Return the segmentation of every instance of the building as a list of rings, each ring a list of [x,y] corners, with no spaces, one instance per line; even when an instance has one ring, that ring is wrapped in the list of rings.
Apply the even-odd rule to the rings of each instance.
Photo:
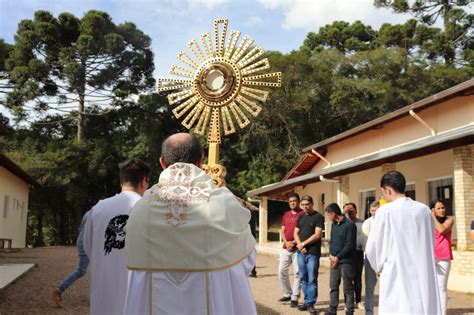
[[[264,245],[267,241],[266,233],[267,229],[268,200],[286,200],[288,193],[292,191],[313,196],[317,207],[321,212],[328,203],[335,202],[341,205],[350,201],[357,204],[359,216],[363,219],[367,216],[369,202],[380,198],[379,180],[382,174],[389,170],[400,170],[407,178],[407,195],[421,202],[428,204],[431,200],[439,198],[445,201],[449,215],[456,219],[453,234],[455,249],[448,289],[474,293],[474,244],[469,240],[470,224],[474,217],[474,78],[458,85],[369,122],[303,149],[301,158],[281,182],[275,183],[249,191],[247,195],[252,198],[260,198],[260,232],[259,244]]]
[[[26,232],[28,212],[28,199],[30,186],[35,187],[41,186],[38,182],[0,151],[0,239],[12,239],[12,247],[17,248],[23,248],[26,244]],[[0,133],[6,133],[6,127],[0,124]]]

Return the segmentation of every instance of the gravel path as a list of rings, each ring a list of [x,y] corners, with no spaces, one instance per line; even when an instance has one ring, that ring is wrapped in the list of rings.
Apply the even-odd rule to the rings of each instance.
[[[59,308],[54,303],[50,294],[50,288],[58,283],[70,272],[75,269],[78,259],[75,247],[48,247],[44,248],[23,249],[15,253],[0,253],[0,264],[9,263],[36,263],[35,267],[0,293],[0,314],[87,314],[89,309],[89,278],[88,274],[70,287],[63,295],[63,307]],[[308,314],[290,308],[288,304],[284,305],[275,301],[282,296],[277,274],[278,262],[275,257],[258,255],[257,262],[257,268],[258,278],[249,278],[256,301],[259,314]],[[474,296],[450,291],[449,309],[448,314],[474,314]],[[321,266],[319,277],[319,296],[316,308],[319,311],[327,309],[329,300],[329,270]],[[363,314],[363,311],[356,310],[356,314]],[[342,304],[340,308],[342,313]]]

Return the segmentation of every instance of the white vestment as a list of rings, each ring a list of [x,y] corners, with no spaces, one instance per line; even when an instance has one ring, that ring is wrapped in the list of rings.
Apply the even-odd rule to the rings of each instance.
[[[126,295],[127,285],[127,270],[126,259],[124,251],[124,227],[128,219],[131,210],[134,205],[141,197],[137,192],[125,191],[110,198],[99,201],[91,210],[84,231],[84,249],[90,260],[91,278],[90,301],[90,313],[103,315],[108,314],[122,314]]]
[[[364,251],[367,243],[368,237],[372,229],[373,225],[374,218],[375,217],[371,216],[364,221],[362,225],[362,240],[364,249]]]
[[[250,212],[242,206],[228,189],[215,187],[210,176],[194,165],[177,162],[161,173],[159,183],[150,188],[135,206],[126,227],[127,235],[126,249],[127,265],[130,271],[125,309],[125,314],[238,314],[247,315],[256,314],[256,308],[247,277],[255,264],[255,240],[251,234],[249,226]]]
[[[218,271],[207,273],[207,285],[205,272],[159,272],[129,271],[129,283],[124,314],[142,315],[155,314],[163,315],[192,314],[208,314],[207,310],[209,305],[209,314],[223,314],[247,315],[256,314],[256,308],[247,277],[255,264],[255,252],[246,259],[233,267]],[[152,311],[150,313],[150,296]],[[149,281],[150,277],[152,281],[151,286]],[[205,296],[208,291],[210,296]]]
[[[441,314],[440,300],[435,268],[434,251],[434,223],[429,207],[404,196],[380,207],[374,219],[372,230],[369,235],[366,247],[366,255],[373,269],[380,273],[379,314]]]

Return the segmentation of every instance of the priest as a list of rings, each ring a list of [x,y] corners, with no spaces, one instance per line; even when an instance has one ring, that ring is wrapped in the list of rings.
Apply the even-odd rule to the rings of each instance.
[[[405,196],[405,189],[406,183],[403,174],[397,171],[388,171],[381,179],[381,187],[384,198],[388,202],[377,210],[372,229],[369,235],[366,247],[366,256],[374,270],[380,273],[379,314],[441,314],[441,306],[435,267],[433,238],[434,224],[432,215],[428,207]]]
[[[126,228],[127,237],[125,247],[129,272],[128,290],[125,305],[125,314],[256,314],[256,308],[247,277],[255,263],[255,241],[249,228],[250,212],[241,206],[233,194],[225,187],[217,188],[213,183],[211,177],[200,169],[203,158],[203,150],[197,138],[187,133],[179,133],[171,136],[163,142],[160,162],[164,170],[160,176],[159,182],[150,188],[135,206],[128,221]]]

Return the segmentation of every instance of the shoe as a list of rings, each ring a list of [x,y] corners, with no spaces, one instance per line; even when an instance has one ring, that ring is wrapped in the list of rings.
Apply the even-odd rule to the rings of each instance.
[[[329,307],[324,313],[326,315],[336,315],[337,313],[336,311],[332,311]]]
[[[248,276],[255,278],[257,278],[257,274],[253,272]]]
[[[308,310],[308,306],[306,304],[302,304],[297,307],[298,309],[298,310],[302,311],[306,311]]]
[[[365,310],[365,306],[363,302],[359,302],[358,304],[357,302],[357,308],[360,310]]]
[[[56,288],[52,288],[51,291],[53,297],[55,302],[58,306],[61,306],[62,299],[61,294]]]
[[[314,309],[314,305],[310,305],[307,307],[307,311],[311,314],[316,314],[316,310]]]
[[[291,308],[297,308],[298,306],[298,301],[296,300],[291,300],[290,305]]]
[[[286,296],[281,297],[283,298],[278,299],[278,302],[287,302],[291,300],[291,297],[290,296],[286,297]]]

